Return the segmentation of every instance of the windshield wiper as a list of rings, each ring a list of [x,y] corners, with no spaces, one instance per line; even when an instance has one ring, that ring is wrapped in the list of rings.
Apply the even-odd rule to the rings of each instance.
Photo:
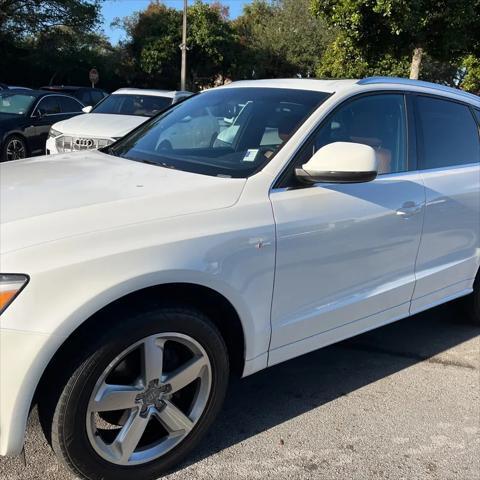
[[[125,157],[118,155],[113,147],[107,146],[102,149],[98,149],[101,151],[107,154],[118,157],[147,164],[176,170],[177,169],[174,165],[168,164],[164,162],[157,162],[145,159],[140,159]]]
[[[147,164],[161,167],[175,170],[176,168],[174,165],[168,164],[164,162],[157,162],[149,160],[143,159],[133,159],[136,161]]]

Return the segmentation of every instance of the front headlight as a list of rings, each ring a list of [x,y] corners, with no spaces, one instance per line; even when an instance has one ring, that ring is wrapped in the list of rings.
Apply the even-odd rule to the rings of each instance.
[[[16,274],[0,274],[0,314],[9,306],[18,295],[28,282],[28,278],[26,275]]]
[[[55,138],[61,135],[63,133],[52,128],[50,128],[49,133],[49,137],[51,138]]]

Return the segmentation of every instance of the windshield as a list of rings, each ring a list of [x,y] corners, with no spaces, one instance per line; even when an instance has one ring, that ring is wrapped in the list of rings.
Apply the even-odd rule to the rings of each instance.
[[[111,154],[134,160],[157,164],[161,166],[209,175],[242,178],[248,177],[263,167],[280,149],[288,139],[305,120],[330,94],[322,92],[273,88],[236,88],[230,87],[211,90],[193,97],[169,110],[136,130],[122,139],[107,151]]]
[[[35,97],[27,94],[20,94],[4,91],[0,92],[0,113],[21,116],[26,115],[35,100]]]
[[[166,108],[172,103],[172,98],[159,96],[147,95],[116,94],[112,94],[99,103],[92,111],[92,113],[117,114],[124,115],[144,116],[149,117],[153,116],[164,110]]]

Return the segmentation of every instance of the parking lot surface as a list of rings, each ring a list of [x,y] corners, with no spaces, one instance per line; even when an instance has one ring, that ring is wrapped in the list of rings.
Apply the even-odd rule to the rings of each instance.
[[[165,478],[169,480],[238,479],[305,479],[348,480],[401,479],[480,480],[480,329],[466,323],[457,304],[452,303],[266,370],[245,379],[232,381],[224,409],[214,427],[191,459]],[[27,467],[18,459],[0,459],[0,478],[11,480],[43,479],[64,480],[73,478],[58,463],[44,440],[34,411],[28,426],[26,453]]]

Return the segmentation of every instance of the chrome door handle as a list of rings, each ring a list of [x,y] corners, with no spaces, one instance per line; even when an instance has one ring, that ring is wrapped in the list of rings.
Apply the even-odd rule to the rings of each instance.
[[[412,201],[408,201],[403,204],[400,208],[396,210],[396,214],[405,218],[407,218],[417,214],[421,212],[422,208],[422,204],[416,204],[416,203]]]

